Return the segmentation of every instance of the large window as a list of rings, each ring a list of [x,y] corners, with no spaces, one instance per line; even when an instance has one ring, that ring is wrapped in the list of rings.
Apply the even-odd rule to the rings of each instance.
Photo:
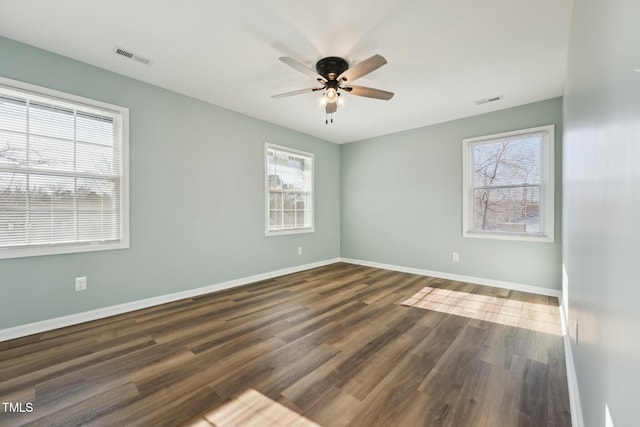
[[[313,232],[314,228],[313,221],[313,154],[271,144],[265,143],[265,150],[266,226],[265,231],[266,236],[283,234]]]
[[[503,239],[524,240],[554,241],[554,125],[476,138],[464,139],[463,144],[464,170],[463,185],[463,235],[467,237],[483,237]]]
[[[128,247],[127,184],[126,179],[127,165],[128,109],[6,79],[0,78],[0,258],[6,258],[123,248]]]

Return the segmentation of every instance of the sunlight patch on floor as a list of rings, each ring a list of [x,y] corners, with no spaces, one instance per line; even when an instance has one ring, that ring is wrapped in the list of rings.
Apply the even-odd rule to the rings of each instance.
[[[508,299],[437,288],[425,287],[417,293],[401,303],[402,305],[462,316],[469,318],[537,331],[557,335],[561,335],[559,312],[558,307],[541,304]]]
[[[283,405],[274,401],[255,390],[249,389],[228,402],[207,413],[197,421],[191,424],[190,427],[208,426],[212,425],[218,427],[321,427]]]

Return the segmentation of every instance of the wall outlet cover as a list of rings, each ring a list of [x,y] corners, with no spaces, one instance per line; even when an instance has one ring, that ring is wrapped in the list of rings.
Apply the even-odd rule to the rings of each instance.
[[[87,277],[79,277],[75,278],[75,291],[83,291],[87,290]]]

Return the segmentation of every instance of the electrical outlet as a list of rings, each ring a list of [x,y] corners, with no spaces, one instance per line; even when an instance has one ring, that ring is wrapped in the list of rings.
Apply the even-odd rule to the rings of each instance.
[[[457,252],[452,252],[452,261],[455,262],[459,262],[460,258],[459,257],[459,253]]]
[[[303,251],[303,248],[302,247],[298,247],[298,255],[302,255]]]
[[[75,291],[83,291],[87,290],[87,277],[79,277],[75,278]]]

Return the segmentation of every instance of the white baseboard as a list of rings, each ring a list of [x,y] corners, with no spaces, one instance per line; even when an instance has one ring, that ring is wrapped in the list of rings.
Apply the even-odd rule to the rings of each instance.
[[[489,286],[506,289],[555,297],[560,299],[562,291],[553,289],[546,288],[504,281],[447,273],[394,265],[347,258],[339,259],[343,262],[366,266],[426,276],[441,278],[449,280],[465,282]]]
[[[560,299],[560,314],[562,326],[566,370],[570,403],[572,424],[573,427],[584,427],[584,422],[578,385],[574,360],[572,351],[571,338],[569,333],[568,318],[562,299]]]
[[[60,328],[104,318],[179,300],[198,296],[213,292],[231,288],[285,275],[340,262],[339,258],[322,261],[273,271],[215,284],[208,286],[150,298],[65,316],[36,322],[0,330],[0,342]]]

